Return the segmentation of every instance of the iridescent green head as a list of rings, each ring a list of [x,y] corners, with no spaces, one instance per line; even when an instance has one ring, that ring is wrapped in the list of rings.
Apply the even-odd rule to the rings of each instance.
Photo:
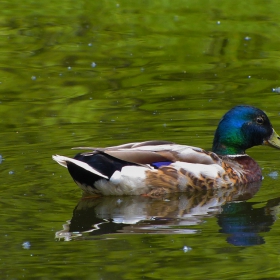
[[[247,106],[236,106],[225,114],[221,120],[215,133],[213,144],[212,151],[220,155],[231,155],[244,154],[246,150],[251,147],[264,144],[276,147],[280,149],[280,138],[274,130],[266,114],[260,109],[251,106]]]

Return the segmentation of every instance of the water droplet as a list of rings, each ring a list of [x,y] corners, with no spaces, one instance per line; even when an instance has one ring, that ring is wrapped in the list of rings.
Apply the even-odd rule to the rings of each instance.
[[[278,177],[278,172],[276,171],[274,171],[270,173],[269,172],[268,176],[273,179],[277,179]]]
[[[192,250],[192,248],[185,245],[183,248],[184,253],[188,252]]]
[[[22,243],[23,250],[24,249],[30,249],[31,245],[29,241],[26,241]]]
[[[280,93],[280,87],[275,87],[277,88],[273,88],[272,91],[273,92]]]

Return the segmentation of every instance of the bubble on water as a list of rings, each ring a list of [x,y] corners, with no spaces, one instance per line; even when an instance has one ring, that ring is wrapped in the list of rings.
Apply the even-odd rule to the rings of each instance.
[[[277,179],[278,177],[278,172],[276,171],[274,171],[270,173],[269,172],[268,176],[273,179]]]
[[[0,165],[2,163],[4,159],[2,155],[0,155]]]
[[[91,67],[94,67],[92,68],[96,67],[97,64],[94,62],[92,62],[91,65]]]
[[[92,45],[92,43],[88,43],[88,46],[91,47]]]
[[[14,173],[14,171],[9,171],[9,175],[13,175]]]
[[[219,21],[217,21],[216,24],[219,25],[222,23]]]
[[[184,253],[186,253],[192,250],[192,248],[185,245],[183,248]]]
[[[23,250],[24,249],[30,249],[31,245],[29,241],[26,241],[22,243]]]
[[[251,37],[247,36],[243,39],[247,41],[251,40]]]
[[[273,92],[280,93],[280,87],[275,87],[277,88],[273,88],[272,91]]]
[[[36,76],[31,76],[31,78],[34,82],[37,78]]]
[[[192,250],[192,248],[185,245],[183,248],[184,253],[188,252]]]
[[[72,67],[70,66],[66,69],[71,70],[72,70]]]

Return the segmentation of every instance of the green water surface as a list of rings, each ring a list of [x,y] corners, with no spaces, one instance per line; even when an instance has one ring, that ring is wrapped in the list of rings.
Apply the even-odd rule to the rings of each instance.
[[[280,133],[280,35],[279,19],[280,3],[276,1],[221,1],[217,0],[109,1],[19,1],[12,0],[0,2],[0,125],[1,129],[0,146],[1,198],[0,225],[0,279],[250,279],[280,279],[279,256],[280,241],[279,206],[280,200],[279,189],[280,151],[265,147],[255,147],[247,152],[263,167],[264,181],[248,195],[238,196],[235,192],[199,195],[195,197],[179,196],[158,200],[147,198],[119,197],[81,200],[82,194],[67,172],[51,159],[52,154],[75,156],[72,146],[109,146],[127,142],[159,139],[211,149],[213,134],[220,118],[229,109],[238,104],[249,104],[264,109],[275,128]]]

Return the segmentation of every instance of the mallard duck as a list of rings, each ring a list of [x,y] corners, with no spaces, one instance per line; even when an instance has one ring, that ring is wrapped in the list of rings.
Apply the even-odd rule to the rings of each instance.
[[[151,141],[130,143],[122,145],[104,148],[82,147],[77,148],[91,151],[77,154],[74,158],[56,155],[52,158],[67,169],[72,177],[85,193],[105,195],[142,195],[153,196],[176,192],[185,192],[191,190],[199,190],[227,188],[237,185],[245,184],[262,180],[261,168],[252,158],[245,153],[248,148],[262,144],[280,148],[280,138],[273,128],[266,114],[261,110],[255,107],[242,105],[234,107],[223,116],[219,123],[214,136],[212,151],[206,151],[197,147],[182,145],[166,141]]]

